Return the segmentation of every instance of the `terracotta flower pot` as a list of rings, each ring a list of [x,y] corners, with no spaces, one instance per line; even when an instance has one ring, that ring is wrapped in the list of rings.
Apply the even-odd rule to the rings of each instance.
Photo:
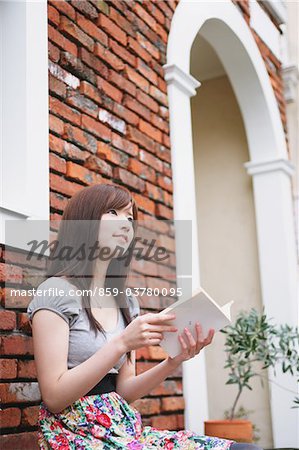
[[[247,420],[220,420],[216,421],[204,421],[205,431],[205,435],[235,440],[236,442],[243,443],[252,443],[253,437],[253,430],[252,423]]]

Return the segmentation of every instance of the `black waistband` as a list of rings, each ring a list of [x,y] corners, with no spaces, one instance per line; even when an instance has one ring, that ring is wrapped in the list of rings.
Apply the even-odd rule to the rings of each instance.
[[[93,395],[106,393],[111,392],[116,390],[116,378],[117,374],[115,373],[107,373],[106,376],[101,379],[99,383],[92,388],[86,395]]]

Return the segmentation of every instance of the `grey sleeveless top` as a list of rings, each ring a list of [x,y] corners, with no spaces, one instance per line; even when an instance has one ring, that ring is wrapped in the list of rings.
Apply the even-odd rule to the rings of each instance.
[[[27,314],[31,323],[34,313],[39,310],[44,309],[50,310],[56,313],[66,321],[69,326],[68,368],[70,369],[82,363],[90,357],[113,337],[125,329],[125,323],[123,315],[119,308],[117,326],[112,332],[106,331],[106,340],[101,332],[97,332],[97,337],[92,329],[91,329],[86,311],[82,308],[81,297],[70,294],[70,289],[76,290],[77,288],[64,279],[59,277],[51,277],[40,284],[37,289],[44,291],[42,296],[34,296],[27,307]],[[140,314],[140,309],[138,300],[134,294],[127,296],[129,311],[132,319]],[[125,353],[108,373],[118,373],[118,371],[127,358]]]

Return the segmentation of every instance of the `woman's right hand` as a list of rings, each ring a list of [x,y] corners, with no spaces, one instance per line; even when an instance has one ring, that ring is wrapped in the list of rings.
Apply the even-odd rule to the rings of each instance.
[[[125,352],[131,351],[142,347],[161,344],[160,343],[163,338],[163,331],[172,332],[179,331],[175,326],[167,324],[170,321],[175,319],[175,314],[148,313],[143,315],[138,316],[131,322],[127,326],[119,336],[122,342]]]

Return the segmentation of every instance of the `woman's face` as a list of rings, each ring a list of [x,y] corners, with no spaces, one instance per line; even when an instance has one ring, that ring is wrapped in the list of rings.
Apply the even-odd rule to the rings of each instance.
[[[134,236],[133,221],[133,215],[132,204],[130,203],[122,209],[118,209],[112,208],[102,215],[99,232],[99,244],[101,248],[105,247],[110,249],[113,255],[115,250],[115,257],[125,253],[131,243]]]

